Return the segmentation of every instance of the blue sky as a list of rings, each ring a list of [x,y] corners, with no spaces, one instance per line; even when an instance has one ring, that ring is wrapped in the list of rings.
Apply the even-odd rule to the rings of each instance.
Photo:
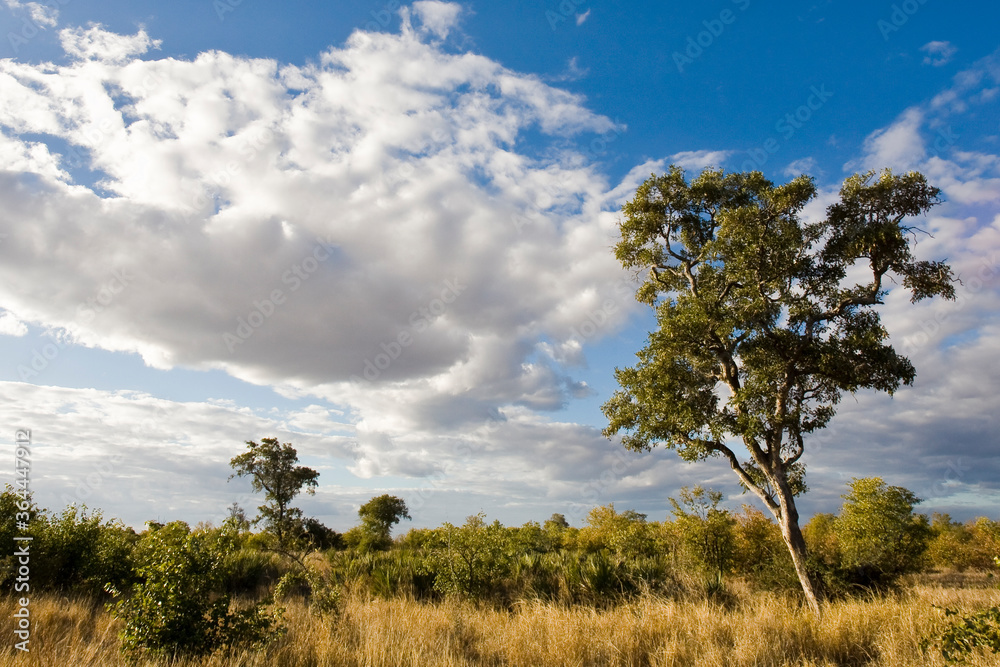
[[[340,531],[354,524],[356,507],[379,492],[407,498],[417,526],[457,520],[481,510],[509,524],[562,512],[577,524],[590,506],[612,502],[662,519],[679,487],[701,483],[726,491],[733,508],[746,501],[721,463],[683,464],[668,450],[634,455],[602,437],[600,405],[614,389],[612,368],[630,364],[653,321],[631,298],[629,278],[611,256],[619,208],[646,176],[677,162],[694,173],[706,166],[761,170],[775,182],[810,173],[822,193],[807,215],[820,216],[846,175],[865,169],[918,169],[943,190],[946,201],[925,220],[918,255],[951,261],[963,279],[959,302],[910,305],[894,293],[881,310],[895,342],[914,360],[919,380],[892,399],[865,393],[846,398],[832,426],[814,439],[802,512],[835,511],[849,478],[877,474],[926,498],[923,508],[965,517],[997,514],[997,252],[1000,248],[1000,51],[995,29],[1000,9],[986,4],[960,12],[941,3],[764,3],[748,0],[701,3],[413,2],[263,3],[258,0],[158,3],[3,0],[0,26],[0,345],[3,424],[34,429],[36,498],[49,508],[82,501],[138,526],[148,519],[220,520],[228,503],[256,504],[226,465],[247,440],[273,435],[296,445],[304,462],[322,470],[320,491],[302,500],[304,509]]]

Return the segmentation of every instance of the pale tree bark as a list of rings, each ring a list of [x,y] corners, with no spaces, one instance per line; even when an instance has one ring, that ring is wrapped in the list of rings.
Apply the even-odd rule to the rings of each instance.
[[[798,515],[790,491],[786,494],[779,489],[778,493],[781,510],[780,515],[776,517],[779,522],[783,538],[791,556],[794,567],[808,605],[813,613],[817,618],[821,616],[821,603],[823,596],[822,590],[813,579],[807,567],[807,549],[805,541],[798,523]]]

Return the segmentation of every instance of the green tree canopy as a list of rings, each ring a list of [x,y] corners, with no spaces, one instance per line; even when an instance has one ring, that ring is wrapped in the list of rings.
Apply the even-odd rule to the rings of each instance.
[[[260,514],[253,523],[265,522],[265,528],[276,537],[279,547],[285,547],[302,533],[302,511],[289,505],[305,486],[307,493],[314,494],[319,474],[316,470],[303,466],[299,466],[297,453],[290,443],[279,444],[277,438],[263,438],[259,444],[253,441],[246,441],[247,451],[231,460],[230,465],[235,471],[229,478],[249,476],[254,492],[265,492],[265,504],[258,507]]]
[[[913,507],[922,500],[903,487],[889,486],[880,477],[852,479],[849,493],[842,496],[845,501],[834,527],[841,550],[844,566],[864,572],[864,581],[876,586],[890,584],[901,575],[920,570],[931,532],[926,516],[914,514]]]
[[[386,494],[373,498],[359,508],[358,514],[362,521],[361,531],[358,537],[358,545],[362,550],[383,549],[388,548],[391,542],[391,529],[404,518],[410,520],[411,518],[404,500],[398,497]]]
[[[778,521],[809,604],[818,615],[820,591],[806,568],[806,548],[798,523],[795,496],[803,491],[805,436],[828,425],[842,392],[869,388],[892,393],[902,384],[911,384],[916,374],[910,361],[892,348],[875,306],[882,304],[893,278],[910,291],[912,302],[937,295],[954,299],[953,276],[947,263],[915,260],[911,248],[917,229],[913,220],[939,201],[939,192],[919,174],[870,173],[848,177],[824,219],[806,223],[799,216],[817,192],[813,181],[805,175],[777,187],[760,173],[729,173],[708,169],[688,184],[682,169],[673,166],[668,173],[647,179],[624,207],[616,256],[625,267],[647,275],[636,297],[656,310],[658,325],[632,368],[615,369],[620,388],[603,407],[608,420],[607,437],[624,431],[623,445],[637,451],[661,444],[675,450],[687,462],[722,455],[745,487],[758,496]]]

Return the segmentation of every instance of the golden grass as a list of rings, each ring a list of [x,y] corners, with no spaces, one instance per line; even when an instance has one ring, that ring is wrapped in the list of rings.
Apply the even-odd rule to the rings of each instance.
[[[678,666],[734,667],[866,665],[892,667],[944,665],[939,656],[920,654],[918,640],[942,624],[942,615],[932,604],[973,611],[1000,604],[1000,590],[916,585],[898,596],[830,603],[819,622],[787,597],[739,592],[727,607],[705,600],[680,601],[646,598],[605,610],[527,602],[506,611],[459,602],[427,603],[401,599],[385,600],[349,595],[337,618],[316,618],[301,603],[288,604],[285,620],[290,632],[265,651],[216,656],[203,662],[176,662],[176,666],[202,664],[217,667],[311,666],[390,667],[428,667],[469,665]],[[4,645],[0,647],[0,664],[71,667],[124,665],[117,652],[117,623],[97,605],[52,597],[32,600],[34,627],[29,655],[14,651],[11,616],[15,607],[14,599],[0,600]],[[981,656],[968,663],[975,666],[997,665],[997,656]]]

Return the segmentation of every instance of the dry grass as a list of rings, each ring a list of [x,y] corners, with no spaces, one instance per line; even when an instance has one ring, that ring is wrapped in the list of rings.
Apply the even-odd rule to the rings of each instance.
[[[941,624],[942,614],[931,605],[956,607],[969,612],[1000,603],[1000,590],[980,588],[949,588],[922,584],[894,597],[831,603],[820,622],[785,597],[741,592],[727,608],[708,601],[677,601],[645,598],[607,610],[564,608],[542,603],[525,603],[508,612],[456,602],[433,604],[400,599],[388,600],[348,597],[338,617],[324,619],[311,615],[302,604],[289,604],[286,615],[289,633],[263,652],[214,657],[199,664],[223,667],[304,666],[424,667],[470,665],[682,666],[687,665],[734,667],[863,665],[901,667],[944,664],[939,657],[922,655],[917,647],[920,638]],[[35,623],[29,655],[14,651],[11,629],[14,600],[0,600],[6,646],[0,647],[0,665],[106,666],[123,664],[117,653],[117,624],[100,608],[84,602],[50,598],[33,600],[31,608]],[[975,666],[996,665],[996,656],[981,657],[968,663]]]

